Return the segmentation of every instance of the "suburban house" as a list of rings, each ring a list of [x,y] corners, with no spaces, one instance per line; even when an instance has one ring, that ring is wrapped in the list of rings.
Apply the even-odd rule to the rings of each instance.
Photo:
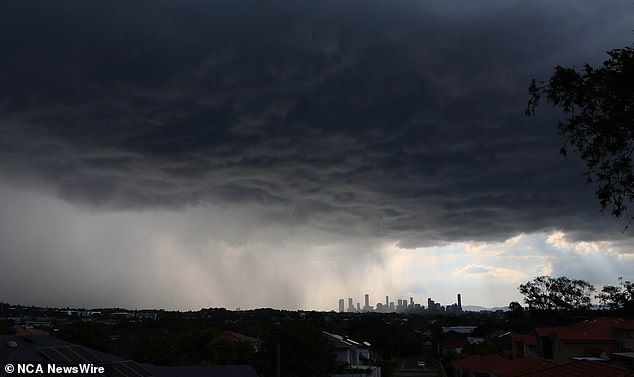
[[[614,326],[613,331],[616,336],[617,340],[617,344],[620,348],[627,349],[634,351],[634,320],[627,321],[623,321],[618,324]]]
[[[452,362],[453,372],[453,377],[490,377],[492,368],[510,361],[497,355],[492,354],[485,356],[476,355],[463,359]]]
[[[561,364],[553,364],[552,366],[543,368],[527,373],[520,375],[523,377],[607,377],[634,377],[634,373],[633,371],[610,365],[603,362],[598,362],[583,360],[577,360]]]
[[[491,369],[491,377],[516,377],[520,376],[543,369],[551,367],[555,365],[553,362],[529,356],[513,360],[506,363],[500,363]]]
[[[442,339],[441,344],[442,351],[444,355],[454,354],[458,355],[462,353],[467,344],[467,335],[453,331],[448,331],[450,332],[445,333]]]
[[[511,335],[512,355],[512,359],[519,359],[527,357],[537,357],[538,355],[537,347],[538,343],[537,337],[533,335],[512,333]]]
[[[336,353],[336,360],[342,364],[353,365],[360,365],[367,364],[367,361],[370,360],[370,343],[366,342],[361,343],[353,340],[345,336],[330,333],[323,331]]]
[[[232,342],[242,342],[249,343],[252,347],[255,352],[259,351],[261,347],[263,342],[261,340],[243,334],[228,330],[222,330],[218,335],[220,339],[225,341]]]
[[[465,359],[452,362],[454,377],[573,377],[634,377],[634,371],[602,362],[583,360],[575,360],[563,363],[557,363],[539,358],[529,357],[510,361],[495,355],[483,356],[475,356]]]
[[[337,377],[344,377],[360,375],[370,377],[381,377],[381,367],[370,365],[370,344],[367,342],[358,342],[344,336],[323,331],[323,333],[327,338],[333,349],[337,362],[347,367],[346,373],[334,375]]]
[[[634,321],[627,321],[619,318],[599,317],[570,325],[558,327],[540,327],[536,328],[538,342],[537,351],[539,356],[557,362],[565,362],[573,359],[596,358],[609,359],[609,355],[615,352],[629,351],[624,349],[625,343],[630,344],[631,339],[626,338],[634,332]]]

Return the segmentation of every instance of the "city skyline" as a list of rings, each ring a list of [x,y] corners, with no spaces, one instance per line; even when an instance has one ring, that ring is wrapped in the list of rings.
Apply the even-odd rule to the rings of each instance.
[[[338,301],[337,309],[339,313],[352,312],[358,313],[363,312],[415,312],[448,313],[460,313],[463,311],[462,304],[462,298],[460,292],[456,296],[456,302],[448,305],[444,306],[439,302],[435,302],[430,296],[426,300],[427,306],[415,301],[412,295],[409,299],[399,298],[392,302],[387,294],[384,302],[378,302],[374,305],[371,304],[369,293],[364,293],[364,305],[361,307],[361,302],[357,301],[355,307],[355,302],[353,297],[348,297],[348,305],[342,297]]]
[[[559,153],[563,141],[556,128],[563,115],[544,101],[532,117],[525,116],[531,80],[548,80],[555,66],[601,65],[610,50],[631,45],[634,7],[630,2],[598,2],[590,0],[522,1],[288,0],[154,2],[147,0],[95,2],[0,2],[0,42],[4,47],[0,73],[0,301],[42,306],[157,308],[187,311],[206,307],[332,310],[334,301],[355,292],[371,292],[376,298],[388,295],[424,303],[430,297],[449,304],[459,291],[467,302],[487,307],[501,307],[522,299],[518,286],[540,275],[586,280],[596,287],[634,279],[634,230],[623,231],[632,213],[619,220],[601,210],[593,187],[583,175],[585,164],[572,151],[566,160]]]

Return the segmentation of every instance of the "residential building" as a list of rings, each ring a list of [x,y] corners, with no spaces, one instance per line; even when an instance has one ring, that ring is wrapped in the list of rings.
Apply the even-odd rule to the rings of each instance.
[[[360,343],[341,335],[333,334],[323,331],[335,351],[336,359],[339,362],[345,365],[360,365],[360,356],[362,353],[360,349],[364,347]]]
[[[601,362],[582,360],[576,360],[563,363],[559,363],[531,357],[510,361],[495,355],[481,356],[478,355],[452,362],[453,372],[453,377],[571,377],[634,377],[634,371],[612,365],[606,362]]]
[[[463,334],[471,334],[478,327],[476,326],[444,326],[446,327],[442,327],[443,333],[447,333],[451,331],[452,331]]]
[[[614,326],[613,331],[617,339],[617,344],[620,348],[629,349],[634,351],[634,320],[630,320],[628,321],[622,321],[618,324]]]
[[[542,369],[549,368],[555,365],[552,361],[548,361],[544,359],[540,359],[535,357],[526,357],[519,359],[513,360],[506,363],[501,363],[492,368],[491,369],[491,377],[515,377],[522,376],[528,373],[534,372]]]
[[[623,348],[627,334],[634,330],[634,321],[627,321],[619,318],[603,317],[598,317],[567,326],[555,327],[537,327],[536,331],[538,339],[537,350],[539,356],[557,362],[566,362],[574,358],[595,357],[602,356],[606,359],[610,353],[625,351]],[[617,337],[622,334],[622,343],[618,342]]]
[[[334,375],[337,377],[361,376],[377,377],[381,377],[381,367],[370,365],[370,344],[367,342],[358,342],[344,336],[323,331],[323,333],[327,338],[333,348],[337,362],[346,367],[346,373]]]
[[[453,372],[453,377],[490,377],[493,368],[501,364],[508,363],[509,361],[497,355],[492,355],[482,356],[477,355],[452,362]]]
[[[527,357],[537,357],[538,355],[537,345],[538,343],[537,337],[533,335],[512,333],[511,336],[512,355],[512,359],[519,359]]]
[[[263,343],[260,339],[255,338],[236,332],[228,330],[224,330],[219,332],[218,337],[222,340],[230,342],[242,342],[250,344],[255,352],[259,351]]]
[[[554,364],[550,367],[542,368],[532,372],[521,374],[522,377],[606,377],[634,377],[634,371],[629,370],[610,365],[604,362],[598,362],[581,360],[558,364]]]

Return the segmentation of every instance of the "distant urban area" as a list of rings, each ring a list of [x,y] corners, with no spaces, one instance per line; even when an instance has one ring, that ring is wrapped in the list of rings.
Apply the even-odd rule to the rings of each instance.
[[[599,295],[602,306],[588,305],[592,288],[585,281],[541,276],[519,286],[526,306],[513,301],[503,310],[463,311],[461,295],[457,294],[457,303],[444,306],[428,298],[426,306],[414,302],[413,298],[382,302],[371,307],[369,294],[364,294],[364,305],[339,298],[337,311],[295,311],[270,309],[236,310],[209,308],[196,311],[132,310],[117,308],[52,308],[0,303],[0,340],[5,346],[0,352],[0,363],[14,365],[16,360],[70,366],[85,363],[105,367],[100,377],[311,377],[393,377],[437,376],[470,377],[611,376],[634,377],[634,300],[631,294],[632,282],[619,280],[619,285],[603,287]]]
[[[457,294],[457,302],[447,306],[443,306],[430,298],[427,299],[427,306],[415,302],[413,296],[408,299],[397,299],[396,304],[394,301],[390,301],[389,296],[385,296],[385,302],[379,302],[374,306],[370,305],[370,298],[369,294],[364,294],[364,306],[362,307],[360,302],[354,303],[353,298],[348,298],[348,304],[346,308],[344,298],[340,298],[338,302],[338,310],[340,313],[347,312],[357,312],[402,313],[406,312],[415,313],[463,313],[462,305],[461,294]]]

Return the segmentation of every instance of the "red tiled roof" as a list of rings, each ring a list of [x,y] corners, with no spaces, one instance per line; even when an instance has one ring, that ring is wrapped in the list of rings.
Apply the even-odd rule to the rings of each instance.
[[[614,329],[623,330],[634,330],[634,320],[622,320],[619,324],[614,327]]]
[[[49,336],[51,334],[47,331],[42,329],[30,328],[28,329],[21,326],[15,326],[16,334],[20,336],[24,336],[32,334]]]
[[[504,363],[508,363],[510,361],[494,354],[480,357],[475,357],[463,360],[462,366],[466,367],[471,373],[486,373],[491,371],[494,367]]]
[[[472,361],[473,360],[481,358],[481,356],[479,355],[475,355],[465,359],[456,360],[451,363],[455,370],[456,369],[460,369],[467,363]]]
[[[219,332],[218,336],[221,340],[233,342],[238,340],[231,331],[227,330],[226,330]]]
[[[527,345],[537,345],[537,337],[531,335],[521,334],[517,334],[513,333],[512,336],[512,341],[513,343],[522,342]]]
[[[443,345],[443,349],[449,350],[457,348],[464,348],[465,346],[465,342],[456,342],[458,343],[454,343]]]
[[[535,330],[538,336],[541,337],[550,337],[555,334],[554,333],[555,328],[553,327],[536,327]]]
[[[575,361],[558,365],[521,375],[523,377],[599,377],[634,377],[634,372],[607,364],[601,362],[581,361]]]
[[[567,326],[562,327],[558,327],[554,329],[556,335],[562,340],[604,340],[608,341],[617,339],[612,330],[626,321],[617,318],[603,317],[596,318],[587,320]]]
[[[600,317],[579,322],[571,325],[558,327],[536,327],[535,330],[539,337],[557,337],[564,341],[573,340],[603,340],[608,341],[616,339],[613,329],[634,329],[634,321],[608,317]]]
[[[493,372],[500,377],[514,377],[519,376],[542,369],[552,367],[554,363],[546,360],[533,357],[528,357],[524,358],[518,359],[509,362],[500,364],[492,369]]]

